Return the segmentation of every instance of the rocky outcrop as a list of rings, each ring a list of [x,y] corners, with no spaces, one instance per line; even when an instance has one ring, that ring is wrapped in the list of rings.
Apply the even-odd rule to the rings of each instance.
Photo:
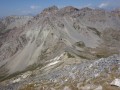
[[[116,79],[112,81],[111,84],[112,85],[119,87],[120,87],[120,79]]]

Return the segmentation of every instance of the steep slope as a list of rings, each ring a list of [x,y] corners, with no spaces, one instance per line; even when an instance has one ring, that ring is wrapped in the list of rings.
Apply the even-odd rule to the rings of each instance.
[[[43,17],[38,20],[34,20],[29,24],[31,25],[26,26],[24,31],[21,33],[20,37],[24,36],[23,39],[24,40],[23,44],[27,41],[26,39],[28,38],[28,42],[24,48],[19,54],[15,54],[10,60],[8,60],[10,63],[11,64],[7,66],[10,68],[13,68],[10,70],[16,69],[20,70],[18,69],[22,68],[22,70],[26,68],[25,67],[35,63],[36,62],[40,59],[40,60],[44,59],[44,57],[49,59],[54,57],[58,54],[65,51],[65,48],[67,49],[72,48],[72,45],[76,42],[83,41],[81,42],[85,43],[86,47],[93,47],[98,45],[98,40],[100,40],[99,36],[96,35],[91,32],[93,31],[87,30],[86,26],[82,26],[81,24],[81,30],[79,34],[77,30],[72,26],[73,24],[73,20],[72,18],[68,16],[62,17],[57,17],[54,13],[54,12],[51,13],[51,9],[49,12],[52,14],[53,14],[53,16],[46,14],[47,15]],[[47,51],[48,49],[51,54],[47,54]],[[62,27],[60,26],[59,28],[60,23],[61,24],[65,25]],[[48,12],[47,10],[45,11],[44,9],[43,13]],[[48,57],[47,57],[42,54],[49,55]],[[11,66],[14,62],[15,64],[15,65],[11,67]],[[59,51],[55,50],[58,49],[59,49]],[[54,17],[54,21],[52,20]],[[95,39],[93,38],[96,37]],[[91,42],[92,39],[92,44]],[[23,65],[22,67],[20,66]],[[64,49],[62,49],[63,47]],[[32,24],[33,23],[35,24]],[[87,32],[89,33],[86,33]]]
[[[119,31],[120,25],[120,20],[119,16],[112,12],[108,12],[104,10],[93,9],[87,8],[80,9],[80,10],[71,6],[66,7],[61,9],[59,9],[55,6],[44,9],[41,13],[34,17],[25,17],[21,18],[17,17],[11,19],[7,19],[7,18],[1,22],[0,23],[0,29],[2,28],[11,29],[0,34],[0,72],[1,80],[3,80],[9,77],[9,76],[18,74],[24,71],[36,69],[37,67],[41,68],[45,68],[49,72],[55,69],[54,65],[56,65],[56,67],[61,67],[63,64],[66,65],[78,63],[82,63],[84,61],[90,60],[94,60],[98,59],[102,57],[107,57],[114,54],[118,54],[120,50],[119,51],[120,45],[120,29]],[[54,66],[50,68],[51,64],[52,65]]]
[[[5,26],[6,29],[11,29],[15,27],[21,27],[26,24],[29,20],[33,18],[32,16],[7,16],[9,17],[2,18],[1,21]]]

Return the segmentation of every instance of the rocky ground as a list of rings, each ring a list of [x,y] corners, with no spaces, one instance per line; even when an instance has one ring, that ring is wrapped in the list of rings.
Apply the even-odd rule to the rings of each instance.
[[[120,13],[119,9],[112,11],[107,11],[99,9],[92,9],[87,7],[82,9],[79,9],[71,6],[65,7],[60,9],[55,6],[53,6],[43,10],[41,13],[33,17],[27,16],[11,16],[1,19],[0,20],[0,89],[3,90],[46,90],[119,90],[120,84],[119,86],[120,80],[119,82],[120,75],[119,71],[120,67],[120,36]]]
[[[102,58],[98,60],[85,61],[80,63],[81,64],[72,64],[64,65],[61,61],[59,62],[50,63],[49,68],[47,64],[46,67],[42,68],[36,68],[36,69],[32,71],[28,71],[5,81],[1,82],[1,90],[10,89],[11,87],[11,90],[49,90],[119,90],[120,84],[119,85],[120,81],[119,79],[120,77],[120,56],[116,55],[113,55],[113,56],[106,58]],[[117,79],[119,80],[115,81],[113,81]],[[61,67],[58,66],[61,64]]]

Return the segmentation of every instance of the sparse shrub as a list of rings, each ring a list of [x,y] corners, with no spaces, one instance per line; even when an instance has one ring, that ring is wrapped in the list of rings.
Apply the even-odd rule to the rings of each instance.
[[[75,56],[74,56],[69,53],[67,53],[68,58],[75,58]]]
[[[80,42],[76,42],[75,45],[79,47],[85,47],[85,45],[83,41],[78,41]]]
[[[55,33],[51,33],[52,37],[54,34]]]
[[[21,88],[20,90],[36,90],[34,88],[34,84],[30,84],[26,85],[26,86]]]
[[[86,27],[89,29],[95,32],[95,34],[99,36],[100,38],[101,34],[96,28],[92,27]]]
[[[106,46],[102,46],[98,48],[97,47],[95,51],[97,52],[95,53],[98,58],[102,58],[107,57],[114,54],[118,54],[118,51],[115,49],[110,49],[110,48]]]
[[[79,24],[78,24],[74,22],[73,25],[73,27],[77,30],[81,29],[80,28]]]

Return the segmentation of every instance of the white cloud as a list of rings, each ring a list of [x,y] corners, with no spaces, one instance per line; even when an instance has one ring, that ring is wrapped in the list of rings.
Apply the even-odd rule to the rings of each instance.
[[[104,8],[108,6],[110,4],[108,3],[101,3],[99,6],[99,8]]]
[[[36,5],[31,5],[30,8],[34,10],[34,9],[38,9],[40,7]]]

